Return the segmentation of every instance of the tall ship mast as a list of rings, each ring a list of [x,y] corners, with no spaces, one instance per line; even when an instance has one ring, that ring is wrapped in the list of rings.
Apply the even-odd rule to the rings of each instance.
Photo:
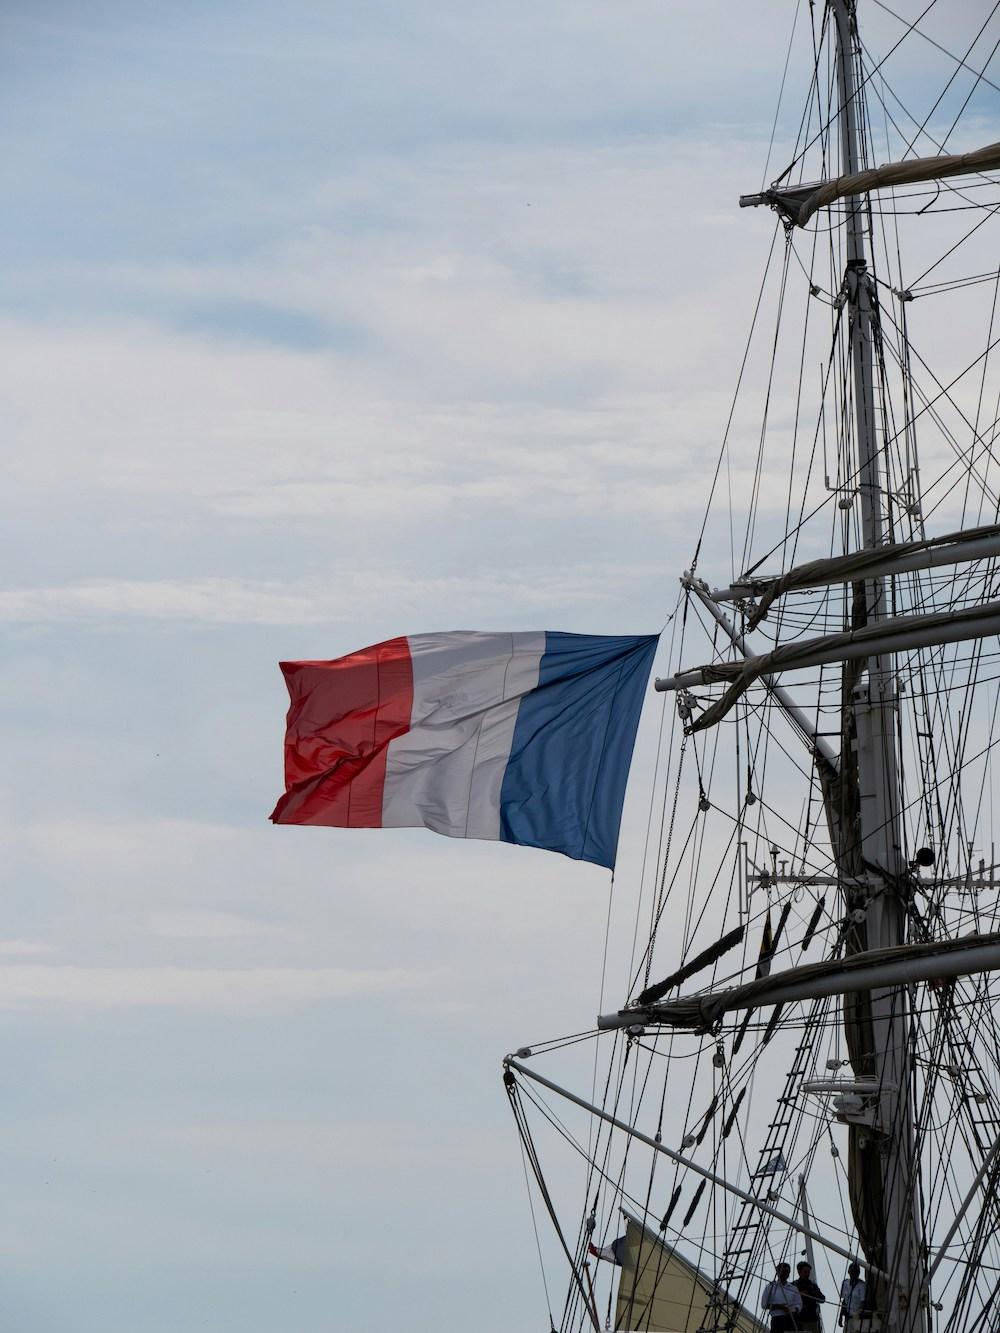
[[[627,988],[587,1031],[522,1048],[504,1060],[504,1079],[523,1147],[535,1224],[549,1217],[553,1259],[539,1242],[551,1328],[751,1332],[769,1326],[760,1291],[780,1263],[807,1262],[826,1296],[820,1320],[855,1332],[952,1333],[1000,1328],[1000,883],[991,830],[1000,656],[1000,475],[994,453],[1000,398],[996,215],[1000,208],[1000,144],[984,142],[961,113],[989,79],[988,7],[946,60],[966,102],[955,116],[912,110],[890,80],[896,63],[870,53],[859,28],[861,1],[809,5],[804,107],[792,162],[772,184],[738,201],[778,215],[739,389],[717,457],[710,507],[672,619],[670,672],[656,681],[665,706],[642,880],[605,943],[605,956],[624,958]],[[923,38],[917,17],[900,21],[898,46]],[[840,1296],[857,1260],[865,1297]]]

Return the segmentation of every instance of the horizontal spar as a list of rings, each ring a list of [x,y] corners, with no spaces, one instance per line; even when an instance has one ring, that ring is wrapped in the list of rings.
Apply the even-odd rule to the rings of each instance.
[[[818,210],[839,200],[878,190],[971,174],[976,174],[1000,168],[1000,143],[994,143],[968,153],[905,160],[819,182],[783,189],[776,185],[761,193],[740,196],[740,207],[773,206],[796,226],[804,227]]]
[[[942,980],[1000,969],[1000,933],[971,936],[965,939],[904,946],[856,954],[848,960],[827,960],[717,992],[627,1009],[599,1016],[597,1026],[602,1030],[653,1024],[710,1032],[724,1014],[732,1011],[767,1007],[773,1005]]]
[[[1000,555],[1000,526],[991,524],[918,542],[901,543],[860,550],[847,555],[818,559],[792,568],[782,575],[745,577],[726,588],[714,589],[707,595],[716,603],[761,598],[761,603],[752,610],[749,629],[764,618],[773,602],[786,593],[875,578],[892,577],[912,572],[969,562]]]
[[[783,671],[804,669],[837,662],[875,657],[955,642],[995,636],[1000,632],[1000,602],[990,602],[956,611],[941,611],[912,616],[902,616],[876,622],[857,629],[781,646],[766,654],[748,658],[740,662],[716,662],[655,681],[657,691],[672,691],[718,683],[729,684],[727,691],[692,724],[690,731],[701,730],[721,720],[748,688],[763,677]]]

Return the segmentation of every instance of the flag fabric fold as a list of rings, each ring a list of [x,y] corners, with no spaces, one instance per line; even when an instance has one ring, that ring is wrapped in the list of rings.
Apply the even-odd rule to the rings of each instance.
[[[355,827],[425,827],[449,836],[492,839],[539,847],[613,868],[626,783],[641,706],[658,636],[594,636],[554,632],[496,633],[457,632],[399,637],[335,660],[280,663],[290,697],[285,745],[285,791],[270,818],[276,823]]]
[[[590,1242],[588,1244],[588,1254],[592,1257],[604,1260],[619,1266],[623,1266],[625,1258],[627,1237],[623,1235],[606,1245],[599,1247]]]
[[[754,1177],[770,1176],[787,1173],[788,1168],[782,1153],[780,1151],[774,1155],[756,1171],[754,1173]]]

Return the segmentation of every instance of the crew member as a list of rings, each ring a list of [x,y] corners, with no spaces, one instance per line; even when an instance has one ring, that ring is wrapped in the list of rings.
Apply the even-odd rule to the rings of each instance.
[[[802,1299],[798,1290],[790,1281],[790,1266],[786,1263],[779,1263],[776,1267],[774,1279],[765,1285],[762,1297],[762,1308],[769,1313],[771,1321],[771,1333],[791,1333],[798,1328],[798,1318],[802,1309]]]
[[[858,1328],[862,1314],[867,1310],[867,1289],[865,1281],[861,1277],[860,1265],[854,1262],[849,1265],[848,1276],[842,1281],[840,1293],[841,1306],[838,1323],[846,1328],[850,1333]]]
[[[811,1277],[812,1267],[807,1261],[797,1263],[797,1278],[792,1285],[799,1291],[802,1302],[802,1309],[797,1321],[799,1328],[810,1333],[818,1333],[820,1326],[820,1314],[819,1305],[825,1302],[825,1296]]]

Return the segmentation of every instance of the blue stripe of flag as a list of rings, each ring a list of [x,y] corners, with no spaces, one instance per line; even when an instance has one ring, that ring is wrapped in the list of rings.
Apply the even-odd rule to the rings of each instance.
[[[593,636],[547,631],[537,688],[522,698],[514,729],[511,751],[500,793],[500,838],[505,841],[557,851],[613,869],[628,773],[644,694],[659,636]]]

